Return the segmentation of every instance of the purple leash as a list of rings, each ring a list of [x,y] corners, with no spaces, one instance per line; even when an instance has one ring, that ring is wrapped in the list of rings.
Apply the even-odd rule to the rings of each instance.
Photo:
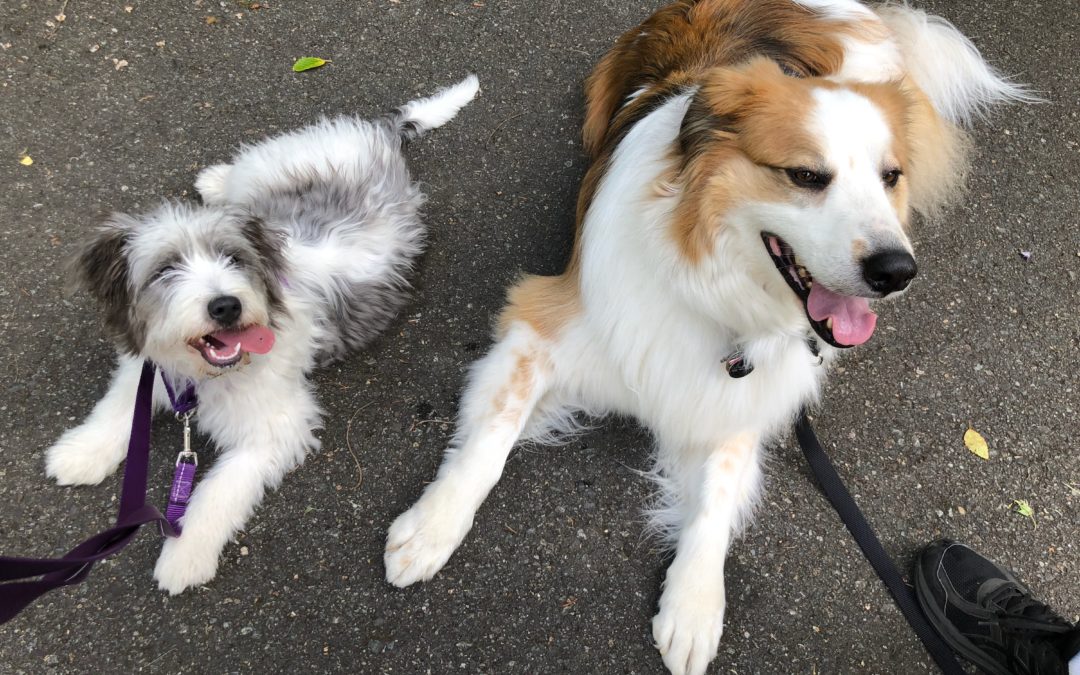
[[[155,366],[147,360],[143,365],[137,392],[117,520],[113,527],[89,538],[60,558],[43,558],[0,557],[0,624],[7,622],[38,597],[58,587],[76,584],[84,580],[96,562],[116,553],[130,542],[143,524],[157,522],[165,536],[179,536],[178,528],[154,507],[146,504],[146,495],[151,429],[152,406]],[[190,415],[196,404],[193,385],[176,397],[167,378],[162,377],[174,406],[180,415]],[[173,493],[177,493],[178,518],[183,512],[191,487],[195,464],[182,463],[192,468],[190,474],[182,473],[178,462],[176,476],[186,479],[186,486],[177,487],[175,478],[168,511],[172,511]]]

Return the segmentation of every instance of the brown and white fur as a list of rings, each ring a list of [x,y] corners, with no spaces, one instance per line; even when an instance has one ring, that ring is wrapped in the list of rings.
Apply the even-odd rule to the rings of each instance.
[[[790,425],[798,410],[816,399],[828,366],[838,353],[831,317],[814,324],[787,274],[799,270],[803,283],[823,284],[836,304],[865,311],[866,302],[901,290],[915,273],[908,230],[910,211],[930,212],[954,195],[963,177],[965,137],[959,126],[996,101],[1027,97],[988,67],[972,44],[946,21],[901,5],[869,9],[851,0],[686,0],[667,6],[621,38],[588,79],[584,140],[592,162],[580,194],[573,257],[561,277],[527,277],[511,288],[491,352],[474,366],[462,402],[458,431],[435,480],[389,530],[385,556],[387,580],[400,587],[433,577],[458,547],[516,443],[572,428],[575,414],[632,414],[655,434],[659,499],[650,514],[675,551],[652,627],[663,661],[673,673],[703,673],[718,649],[725,603],[722,568],[732,535],[749,514],[761,481],[760,448]],[[906,265],[897,282],[878,284],[866,262],[884,251]],[[741,379],[730,378],[724,364],[738,350],[756,369]],[[791,269],[778,269],[764,232],[786,242]],[[858,341],[872,333],[872,314],[863,314]],[[822,358],[810,353],[814,335]]]

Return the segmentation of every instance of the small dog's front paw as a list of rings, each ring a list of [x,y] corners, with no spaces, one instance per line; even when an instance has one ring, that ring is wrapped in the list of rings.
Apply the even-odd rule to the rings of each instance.
[[[685,589],[690,592],[665,590],[660,602],[660,610],[652,621],[653,638],[667,668],[674,675],[701,675],[705,673],[709,663],[716,655],[723,630],[724,600],[724,590],[721,582],[718,595],[715,588],[705,588]]]
[[[220,551],[210,549],[191,538],[185,540],[183,535],[178,538],[170,538],[166,540],[154,570],[154,576],[160,590],[166,591],[171,595],[176,595],[193,586],[204,584],[215,576]]]
[[[117,448],[106,447],[115,442],[110,439],[111,433],[98,434],[92,429],[77,428],[68,431],[50,448],[46,451],[46,474],[57,481],[58,485],[91,485],[98,484],[115,471],[119,464]]]
[[[395,586],[404,587],[419,581],[429,580],[443,567],[464,538],[472,524],[473,511],[462,512],[460,504],[455,504],[456,500],[440,497],[435,485],[413,507],[398,517],[389,528],[384,558],[387,581]]]
[[[202,170],[198,175],[195,182],[195,186],[205,205],[224,205],[228,203],[226,188],[227,180],[232,167],[226,163],[208,167]]]

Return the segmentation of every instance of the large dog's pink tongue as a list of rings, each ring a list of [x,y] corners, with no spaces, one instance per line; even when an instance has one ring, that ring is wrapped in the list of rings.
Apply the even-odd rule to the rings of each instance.
[[[833,318],[832,335],[838,344],[853,346],[863,344],[871,337],[875,329],[877,316],[869,308],[868,300],[864,298],[840,295],[829,290],[819,282],[815,282],[811,288],[807,301],[807,310],[811,318],[817,321],[825,321],[829,318]]]
[[[275,339],[274,333],[269,328],[262,326],[253,326],[240,330],[226,330],[215,332],[211,336],[215,340],[222,343],[223,347],[218,347],[219,351],[224,347],[230,348],[238,345],[242,351],[260,354],[264,354],[270,351],[273,346]]]

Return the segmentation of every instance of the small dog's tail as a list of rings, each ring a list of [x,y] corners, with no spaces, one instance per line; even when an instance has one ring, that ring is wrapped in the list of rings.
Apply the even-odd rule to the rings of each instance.
[[[924,91],[939,114],[955,124],[968,125],[993,105],[1008,102],[1035,102],[1041,99],[1023,86],[1009,80],[987,64],[974,44],[948,21],[904,4],[886,4],[874,9],[895,37],[901,50],[906,67],[917,85]]]
[[[459,110],[473,100],[479,91],[479,82],[476,75],[471,74],[459,83],[442,89],[428,97],[414,100],[401,107],[392,116],[393,123],[404,140],[411,140],[420,136],[428,130],[441,126],[453,118]]]

